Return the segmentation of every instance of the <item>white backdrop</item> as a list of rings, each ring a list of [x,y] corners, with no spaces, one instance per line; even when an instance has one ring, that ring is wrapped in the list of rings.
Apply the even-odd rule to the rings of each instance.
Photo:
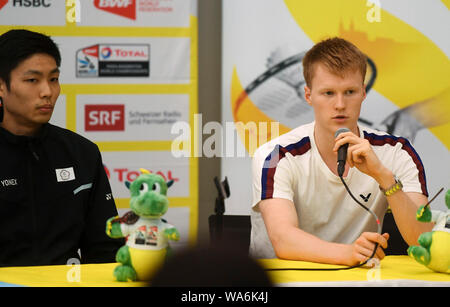
[[[271,0],[228,0],[223,2],[223,31],[222,124],[235,121],[232,104],[236,91],[234,87],[237,79],[245,87],[279,61],[291,55],[308,50],[315,42],[318,36],[333,36],[337,34],[351,39],[355,44],[379,46],[379,50],[373,51],[379,73],[374,87],[369,93],[362,107],[361,118],[369,120],[377,127],[383,128],[382,121],[395,111],[434,96],[444,90],[447,94],[434,104],[444,117],[438,127],[427,127],[416,132],[412,143],[422,159],[426,171],[428,191],[431,197],[442,187],[450,189],[450,157],[449,153],[450,135],[449,95],[450,77],[449,61],[450,49],[450,37],[445,29],[450,29],[450,19],[449,8],[440,0],[420,1],[422,0],[377,1],[378,7],[371,6],[370,2],[354,0],[344,6],[343,1],[332,2],[325,0],[314,1],[304,0],[293,1]],[[227,176],[230,183],[231,196],[226,202],[227,214],[249,214],[251,206],[251,156],[243,157],[226,157],[222,159],[222,177]],[[290,117],[292,106],[280,100],[276,108],[261,104],[256,106],[269,118],[277,121],[290,128],[312,121],[313,112],[303,112],[303,117]],[[392,91],[386,83],[392,78],[391,87],[400,79],[393,71],[390,75],[382,56],[399,64],[399,72],[402,68],[411,80],[423,78],[423,84],[406,86],[401,83]],[[403,63],[402,58],[408,58],[410,45],[427,54],[430,59],[436,59],[435,71],[421,71],[429,59],[425,59],[422,66],[414,62]],[[437,209],[446,209],[442,193],[432,206]],[[321,34],[313,33],[318,26],[314,22],[314,18],[324,25]],[[395,58],[392,49],[384,48],[387,43],[402,51]],[[376,14],[368,15],[371,9],[377,9],[379,21],[369,21],[371,16],[376,18]],[[433,92],[426,92],[428,82],[436,87]],[[401,24],[403,28],[392,27],[391,24]],[[321,10],[313,10],[314,6],[322,6]],[[239,140],[237,145],[243,149],[243,143]],[[333,13],[338,21],[333,24],[333,17]],[[405,136],[400,130],[394,132]],[[350,10],[358,6],[353,14]],[[411,118],[416,124],[418,119]]]
[[[120,215],[129,210],[129,192],[125,187],[124,180],[133,181],[139,173],[139,168],[145,168],[166,178],[176,180],[168,192],[170,208],[164,218],[180,230],[181,238],[175,245],[182,246],[196,241],[198,222],[198,171],[196,158],[175,158],[171,152],[171,142],[177,136],[170,133],[172,125],[177,121],[190,122],[197,110],[197,0],[127,0],[121,1],[85,0],[77,1],[47,0],[24,1],[0,0],[0,34],[14,28],[23,28],[44,33],[52,37],[60,49],[62,57],[60,82],[61,94],[57,102],[51,123],[74,131],[90,139],[99,146]]]

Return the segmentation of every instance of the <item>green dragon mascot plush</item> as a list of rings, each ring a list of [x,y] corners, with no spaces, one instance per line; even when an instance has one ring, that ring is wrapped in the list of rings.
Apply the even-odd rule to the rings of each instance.
[[[131,194],[130,205],[131,211],[127,212],[123,217],[113,217],[107,220],[106,231],[107,235],[113,238],[127,237],[126,244],[119,249],[116,255],[116,261],[121,264],[115,268],[114,273],[115,278],[119,281],[138,280],[149,280],[154,273],[163,263],[170,251],[169,240],[179,241],[180,235],[178,230],[161,218],[167,211],[169,204],[167,197],[167,189],[172,185],[173,181],[166,182],[162,176],[151,173],[144,169],[140,169],[141,173],[132,183],[126,181],[125,184],[129,189]]]
[[[422,206],[418,209],[416,217],[418,221],[425,222],[434,222],[435,225],[432,231],[424,233],[419,237],[418,242],[421,246],[412,246],[408,248],[408,254],[414,258],[418,262],[424,265],[433,271],[445,273],[450,270],[450,190],[448,190],[445,196],[446,205],[448,209],[446,212],[435,210],[431,210],[426,206]]]

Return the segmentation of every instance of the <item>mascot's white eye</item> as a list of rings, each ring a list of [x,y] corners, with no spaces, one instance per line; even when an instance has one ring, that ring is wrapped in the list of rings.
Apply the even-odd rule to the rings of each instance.
[[[161,189],[161,187],[159,183],[154,183],[152,187],[152,190],[158,193],[160,193]]]
[[[146,193],[149,190],[148,185],[148,184],[144,182],[144,184],[143,182],[140,186],[140,191],[139,189],[140,194]]]

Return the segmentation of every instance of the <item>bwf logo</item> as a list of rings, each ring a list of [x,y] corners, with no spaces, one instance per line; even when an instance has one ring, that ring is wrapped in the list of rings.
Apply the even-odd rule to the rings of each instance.
[[[136,20],[136,0],[94,0],[95,7],[101,10],[114,14],[134,20]]]
[[[0,0],[0,11],[8,2],[8,0]]]
[[[85,105],[85,131],[125,131],[125,105],[102,105]]]

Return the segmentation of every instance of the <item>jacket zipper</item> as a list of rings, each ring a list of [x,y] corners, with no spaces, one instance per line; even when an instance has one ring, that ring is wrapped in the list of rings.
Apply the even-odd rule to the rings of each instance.
[[[36,161],[39,161],[39,157],[35,150],[35,149],[31,141],[28,141],[28,147],[34,157]]]
[[[36,202],[34,185],[33,178],[33,161],[30,159],[28,159],[28,178],[30,181],[29,187],[31,212],[31,226],[33,231],[32,236],[32,251],[33,255],[34,263],[39,264],[39,252],[37,239],[38,233],[37,235],[38,228],[37,230],[36,209]],[[28,140],[28,147],[36,161],[39,161],[39,157],[36,152],[31,142]]]

